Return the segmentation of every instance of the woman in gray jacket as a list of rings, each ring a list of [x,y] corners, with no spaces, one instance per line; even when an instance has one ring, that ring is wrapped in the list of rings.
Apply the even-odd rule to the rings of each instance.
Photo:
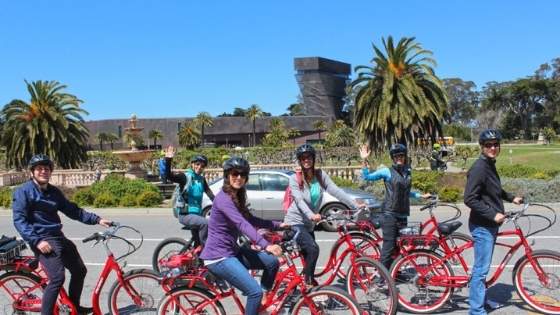
[[[313,286],[318,285],[314,278],[315,269],[319,253],[319,247],[315,240],[314,229],[315,223],[321,220],[320,207],[322,203],[323,194],[325,191],[337,198],[348,206],[355,208],[360,206],[342,190],[338,188],[326,173],[320,170],[315,168],[316,151],[311,145],[305,144],[297,148],[296,153],[297,159],[302,170],[291,176],[289,183],[293,202],[292,202],[287,211],[284,221],[287,224],[300,231],[297,241],[302,250],[305,262],[304,273],[305,279],[307,284]]]

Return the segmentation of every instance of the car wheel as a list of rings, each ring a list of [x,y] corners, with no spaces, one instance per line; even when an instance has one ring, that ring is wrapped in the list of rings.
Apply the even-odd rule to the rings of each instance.
[[[205,217],[208,221],[210,218],[211,208],[210,206],[203,209],[202,213],[203,217]]]
[[[341,212],[349,210],[348,209],[345,205],[338,203],[334,203],[326,206],[321,210],[321,214],[324,218],[325,217]],[[336,232],[338,228],[338,225],[336,221],[333,221],[329,222],[324,222],[321,224],[321,228],[326,231],[331,232]]]

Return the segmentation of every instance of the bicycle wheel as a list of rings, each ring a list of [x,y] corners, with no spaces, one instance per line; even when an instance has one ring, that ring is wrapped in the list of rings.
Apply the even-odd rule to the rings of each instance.
[[[185,251],[191,247],[192,243],[181,238],[167,238],[160,242],[156,247],[153,254],[152,259],[152,265],[154,272],[160,273],[167,270],[160,270],[162,269],[159,263],[163,259],[169,258],[173,255],[181,253]]]
[[[354,245],[359,253],[360,256],[364,257],[368,257],[373,259],[378,260],[380,256],[379,242],[369,235],[362,232],[355,231],[347,233],[351,236],[351,240]],[[347,248],[350,246],[344,241],[339,242],[337,241],[333,246],[331,250],[331,255],[333,255],[333,258],[336,262]],[[337,275],[342,279],[346,278],[346,272],[351,265],[351,255],[346,255],[341,263],[339,268],[337,271]]]
[[[312,291],[302,295],[302,296],[294,305],[290,311],[290,314],[352,314],[356,315],[361,314],[361,310],[358,304],[346,292],[331,286],[326,286],[316,290]]]
[[[465,247],[463,251],[458,255],[453,255],[448,261],[453,268],[457,275],[469,275],[471,267],[468,265],[474,263],[474,246],[470,245],[470,246]],[[467,244],[473,244],[473,238],[469,235],[459,232],[455,232],[445,238],[447,244],[451,250],[458,248]],[[443,257],[445,254],[440,246],[436,252]]]
[[[363,257],[355,260],[347,271],[348,276],[346,280],[346,287],[351,296],[356,300],[361,308],[371,314],[395,314],[397,310],[397,291],[394,282],[386,268],[379,262],[369,258]]]
[[[533,308],[545,314],[560,314],[560,253],[549,250],[537,250],[532,253],[532,259],[526,256],[519,259],[514,268],[513,275],[513,282],[520,297]]]
[[[17,272],[11,271],[0,275],[0,314],[15,314],[19,315],[36,314],[40,314],[41,310],[41,303],[43,295],[43,287],[40,285],[41,279],[38,275],[22,272]]]
[[[435,282],[434,277],[448,278],[453,275],[453,271],[447,262],[443,261],[439,255],[427,250],[416,250],[411,252],[406,256],[398,258],[393,264],[391,268],[391,275],[395,282],[398,292],[398,301],[401,306],[410,312],[421,313],[431,313],[443,306],[450,297],[454,289]]]
[[[159,275],[153,271],[148,269],[131,270],[123,274],[123,280],[127,287],[117,280],[113,284],[109,292],[108,301],[109,312],[112,314],[126,315],[127,314],[154,314],[157,309],[157,305],[165,293],[159,282]]]
[[[169,292],[164,299],[162,299],[158,307],[158,315],[174,315],[183,314],[194,315],[198,314],[211,315],[225,315],[226,313],[223,306],[219,300],[215,300],[213,295],[207,291],[195,287],[191,288],[184,287],[180,287]]]

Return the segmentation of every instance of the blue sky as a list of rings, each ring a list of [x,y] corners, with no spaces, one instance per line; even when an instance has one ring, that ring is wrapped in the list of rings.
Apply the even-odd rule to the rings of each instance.
[[[67,91],[86,101],[83,106],[90,113],[85,120],[124,118],[135,112],[140,118],[195,116],[198,112],[207,111],[213,115],[258,103],[263,110],[276,114],[284,113],[288,105],[296,101],[299,90],[294,77],[293,57],[321,56],[350,63],[352,67],[369,63],[372,57],[371,43],[380,45],[382,36],[414,36],[425,48],[433,51],[438,64],[436,72],[441,78],[456,77],[474,81],[481,88],[485,82],[510,80],[530,75],[541,64],[560,55],[560,19],[556,16],[560,9],[560,1],[474,1],[330,1],[285,0],[281,1],[165,1],[116,0],[94,1],[21,0],[0,2],[0,104],[5,104],[15,98],[29,100],[23,80],[56,80],[69,86]]]

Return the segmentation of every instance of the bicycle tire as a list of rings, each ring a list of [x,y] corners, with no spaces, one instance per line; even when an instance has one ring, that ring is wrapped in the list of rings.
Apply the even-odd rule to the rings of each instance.
[[[424,285],[418,282],[421,278],[418,277],[419,273],[417,269],[423,266],[422,273],[428,273],[448,277],[455,275],[450,265],[437,254],[431,251],[422,249],[412,251],[405,256],[401,256],[395,261],[391,267],[391,276],[395,281],[398,292],[398,301],[399,305],[408,311],[415,313],[432,313],[444,305],[449,299],[453,292],[453,288],[442,285],[430,286],[436,288],[431,290],[428,285]],[[434,303],[432,296],[433,292],[438,292],[435,289],[442,289],[441,295]],[[406,297],[408,291],[412,291],[412,297]],[[421,261],[422,257],[427,258],[425,262]],[[435,264],[439,266],[436,271]]]
[[[391,315],[396,314],[397,310],[398,300],[397,290],[394,282],[386,268],[378,261],[366,257],[362,257],[355,260],[352,265],[348,268],[346,283],[346,289],[352,298],[354,298],[361,308],[371,314],[386,314]]]
[[[378,260],[380,256],[380,249],[378,245],[378,241],[370,235],[362,232],[356,231],[352,231],[348,233],[351,237],[353,242],[357,247],[359,252],[359,256],[368,257],[373,259]],[[342,252],[341,248],[344,249],[345,241],[340,241],[342,242],[337,241],[331,248],[330,252],[333,257],[334,261],[338,261],[339,256]],[[337,275],[342,279],[346,279],[346,271],[351,264],[349,264],[345,261],[352,258],[348,254],[341,263],[340,267],[337,271]],[[320,273],[316,273],[316,277],[320,276]]]
[[[109,292],[108,299],[109,314],[129,315],[127,314],[153,314],[157,309],[159,302],[165,293],[159,282],[160,278],[158,273],[148,269],[134,269],[123,274],[123,281],[129,285],[140,298],[142,304],[138,305],[134,299],[117,279],[113,284]]]
[[[161,268],[159,264],[160,260],[164,258],[167,258],[175,254],[183,253],[185,251],[190,248],[192,243],[184,239],[180,238],[167,238],[160,242],[156,247],[152,256],[152,267],[155,272],[161,273]]]
[[[9,271],[0,275],[0,311],[3,314],[15,314],[22,315],[41,314],[41,307],[42,295],[44,287],[40,285],[42,279],[38,276],[27,272],[15,271]]]
[[[542,280],[535,272],[531,260],[527,255],[524,256],[517,261],[512,274],[512,280],[519,296],[529,305],[536,310],[545,314],[560,314],[560,253],[552,250],[536,250],[531,253],[532,261],[538,263],[539,267],[543,269],[550,266],[554,267],[556,271],[545,271],[546,279],[547,283],[543,286]],[[534,284],[542,286],[542,291],[527,288],[529,284]],[[526,281],[524,276],[527,276]]]
[[[290,314],[300,315],[316,313],[316,310],[311,309],[327,309],[329,314],[348,314],[355,315],[362,314],[362,311],[356,301],[347,293],[335,287],[329,286],[325,286],[302,295],[298,301],[293,306],[290,311]],[[313,303],[314,307],[310,308],[310,302]],[[325,312],[320,312],[320,314],[327,313]]]
[[[454,271],[459,270],[461,271],[461,275],[469,275],[470,271],[468,265],[469,262],[474,262],[474,240],[471,236],[460,232],[455,232],[447,236],[445,240],[451,250],[459,247],[469,243],[473,244],[472,246],[467,247],[459,253],[460,257],[457,255],[452,256],[448,261],[452,266],[460,266],[463,268],[455,268]],[[446,256],[440,245],[436,251],[436,253],[443,257]],[[466,265],[467,269],[462,265],[463,263]]]
[[[206,290],[195,287],[191,288],[185,287],[179,287],[170,291],[159,303],[157,313],[158,315],[181,314],[206,314],[210,315],[214,314],[219,315],[225,315],[226,313],[223,306],[219,300],[214,300],[215,296]],[[184,309],[176,304],[178,300],[181,306],[183,301],[183,300],[190,305],[190,309]],[[199,310],[195,308],[204,302],[209,307]]]

